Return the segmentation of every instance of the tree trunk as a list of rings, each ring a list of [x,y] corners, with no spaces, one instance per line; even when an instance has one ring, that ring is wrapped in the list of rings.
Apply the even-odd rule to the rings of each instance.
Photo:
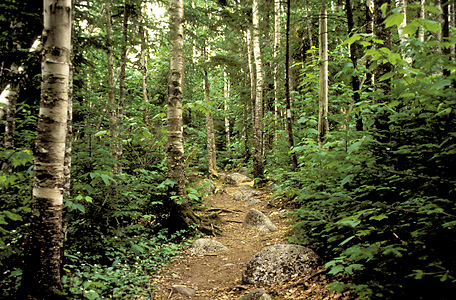
[[[449,14],[449,5],[448,0],[442,0],[442,15],[443,19],[442,28],[442,35],[441,42],[449,42],[450,31]],[[442,53],[447,57],[445,58],[449,61],[450,60],[451,48],[448,46],[443,46],[442,49]],[[443,71],[443,75],[448,76],[450,76],[451,72],[449,69],[444,68]]]
[[[147,62],[146,58],[147,50],[147,38],[144,28],[145,24],[140,24],[139,27],[139,33],[141,40],[141,44],[140,65],[142,77],[142,83],[143,105],[145,106],[143,116],[144,122],[147,128],[149,125],[149,113],[148,109],[149,99],[147,85]]]
[[[327,32],[327,11],[325,6],[323,5],[320,12],[319,23],[319,49],[320,63],[319,98],[319,104],[318,127],[318,131],[319,133],[318,138],[320,144],[325,136],[329,131],[328,112],[328,55]]]
[[[227,149],[228,149],[231,143],[230,134],[230,124],[228,116],[229,111],[228,108],[228,102],[230,91],[230,86],[228,74],[224,71],[224,110],[225,116],[224,120],[225,126],[225,131],[226,137]]]
[[[386,29],[384,22],[386,18],[386,14],[384,15],[381,10],[382,5],[387,4],[387,11],[389,11],[389,0],[375,0],[374,7],[374,33],[377,39],[383,41],[381,44],[377,44],[376,47],[385,47],[390,49],[391,42],[390,33],[389,29]],[[392,71],[392,67],[390,63],[379,60],[377,63],[377,67],[375,70],[374,80],[376,89],[378,90],[382,90],[384,95],[388,95],[391,89],[391,81],[387,79],[378,83],[378,79],[382,76]]]
[[[248,96],[247,92],[243,91],[242,93],[244,101],[244,114],[243,112],[244,118],[244,164],[247,165],[250,159],[249,138],[249,120],[248,122],[249,111],[251,111],[252,95]],[[245,73],[245,87],[249,86],[249,77],[247,72],[243,72]]]
[[[425,19],[426,17],[426,12],[425,8],[426,0],[420,0],[421,7],[420,8],[420,17],[421,19]],[[425,40],[425,33],[424,28],[420,26],[419,31],[419,40],[422,42],[426,41]]]
[[[346,8],[346,12],[348,27],[348,32],[350,38],[353,35],[354,23],[353,13],[352,9],[351,0],[346,0],[345,4]],[[351,78],[351,81],[353,93],[353,105],[360,102],[360,82],[358,77],[355,73]],[[352,61],[353,69],[355,70],[357,69],[358,55],[357,57],[358,52],[358,48],[356,43],[352,43],[349,48],[350,50],[350,60]],[[359,111],[356,115],[356,128],[359,132],[363,130],[363,126],[362,117]]]
[[[12,150],[14,147],[14,133],[16,126],[16,109],[18,93],[18,85],[14,83],[10,83],[6,89],[5,97],[7,105],[6,114],[5,134],[4,139],[4,146],[5,150]],[[19,70],[18,70],[17,66],[11,65],[11,73],[18,74]]]
[[[251,102],[252,110],[252,127],[254,126],[255,120],[255,99],[256,95],[255,90],[256,92],[255,73],[255,67],[253,62],[252,51],[252,33],[249,27],[246,31],[247,53],[248,63],[249,67],[250,81]]]
[[[110,129],[109,133],[110,141],[110,151],[112,156],[116,162],[114,166],[114,171],[117,170],[117,159],[116,155],[117,149],[117,118],[115,98],[114,68],[113,57],[112,35],[111,32],[112,28],[111,11],[111,3],[107,1],[106,6],[106,32],[107,54],[107,68],[108,76],[107,80],[108,94],[108,103],[109,117]]]
[[[292,125],[291,99],[290,94],[290,81],[291,83],[290,76],[290,21],[291,13],[290,6],[291,8],[290,1],[292,0],[287,0],[286,33],[286,53],[285,70],[286,74],[285,79],[286,108],[287,115],[286,116],[286,120],[288,136],[288,142],[289,148],[291,152],[291,157],[293,170],[297,170],[297,160],[296,153],[292,150],[294,146],[293,130]]]
[[[264,170],[262,153],[263,131],[262,117],[263,115],[263,69],[261,55],[259,21],[259,9],[258,0],[253,0],[252,9],[253,31],[253,48],[256,71],[256,88],[255,107],[254,126],[253,149],[253,176],[256,178],[262,178],[264,174]]]
[[[119,87],[119,98],[117,110],[117,115],[118,119],[117,130],[118,137],[117,141],[116,158],[116,164],[115,173],[122,173],[122,165],[121,161],[123,153],[123,142],[122,144],[123,136],[124,100],[125,98],[125,75],[127,56],[128,27],[128,17],[129,19],[126,0],[124,3],[123,20],[123,26],[122,41],[120,57]]]
[[[167,135],[168,139],[167,152],[168,177],[174,180],[175,184],[169,188],[169,196],[168,208],[170,212],[170,221],[174,229],[180,229],[188,226],[197,221],[188,203],[186,195],[186,182],[184,160],[183,127],[182,114],[182,109],[184,74],[184,40],[183,31],[184,13],[183,0],[171,0],[169,9],[170,29],[170,66],[168,80],[168,97],[167,120]]]
[[[43,34],[45,43],[43,52],[42,69],[42,88],[36,140],[34,166],[34,178],[32,196],[32,212],[30,234],[26,252],[22,283],[22,288],[27,295],[26,299],[57,299],[57,295],[61,295],[61,249],[63,241],[62,219],[65,143],[67,128],[69,85],[72,14],[71,0],[44,0],[44,27]]]
[[[213,119],[210,95],[210,86],[207,69],[206,65],[204,63],[203,73],[204,71],[204,84],[205,96],[206,102],[208,106],[208,111],[206,114],[207,139],[208,161],[208,171],[210,176],[217,176],[216,157],[216,151],[214,131]],[[203,52],[205,60],[206,62],[206,50],[204,47]]]
[[[274,49],[273,53],[274,61],[274,126],[274,130],[276,130],[277,124],[278,114],[279,92],[279,77],[278,58],[280,54],[280,49],[281,27],[281,7],[280,0],[274,0]]]

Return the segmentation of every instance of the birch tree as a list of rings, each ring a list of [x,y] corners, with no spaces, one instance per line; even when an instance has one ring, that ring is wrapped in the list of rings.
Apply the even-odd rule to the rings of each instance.
[[[176,182],[169,188],[170,198],[168,208],[175,227],[184,227],[194,223],[199,222],[190,207],[186,198],[186,182],[184,160],[183,127],[182,112],[183,89],[184,79],[184,32],[183,28],[184,14],[183,0],[172,0],[169,7],[170,33],[170,65],[168,77],[167,138],[168,138],[167,153],[168,177]]]
[[[290,2],[292,0],[287,0],[287,8],[286,31],[286,51],[285,56],[286,54],[285,70],[286,74],[285,79],[285,84],[286,106],[286,124],[288,135],[288,142],[289,148],[291,152],[291,157],[293,169],[296,170],[297,168],[297,159],[295,151],[291,151],[294,146],[293,130],[292,125],[292,113],[291,109],[290,82],[290,23],[291,13],[290,9],[291,5]]]
[[[204,87],[205,99],[208,106],[208,110],[206,114],[207,141],[208,161],[208,171],[210,176],[217,176],[216,157],[216,149],[214,132],[213,117],[211,105],[210,90],[210,86],[206,64],[207,60],[207,56],[206,47],[203,50],[203,55],[205,60],[203,69],[204,77],[203,82],[204,80]]]
[[[256,178],[262,178],[264,171],[262,152],[263,132],[262,115],[263,117],[263,86],[264,82],[260,43],[259,14],[259,0],[253,0],[252,9],[253,31],[253,49],[256,71],[256,88],[255,107],[254,126],[253,149],[253,176]]]
[[[61,289],[61,249],[63,241],[62,220],[65,143],[67,128],[67,105],[69,93],[70,60],[72,13],[72,5],[71,0],[44,0],[44,25],[43,36],[44,43],[42,65],[42,76],[41,97],[35,149],[34,172],[34,179],[32,195],[32,212],[30,237],[28,241],[23,277],[22,287],[28,299],[55,299]]]
[[[319,103],[318,126],[318,131],[319,133],[318,138],[320,143],[325,135],[329,132],[328,111],[328,61],[327,24],[327,11],[324,4],[320,11],[319,24],[319,37],[320,72],[319,95]]]

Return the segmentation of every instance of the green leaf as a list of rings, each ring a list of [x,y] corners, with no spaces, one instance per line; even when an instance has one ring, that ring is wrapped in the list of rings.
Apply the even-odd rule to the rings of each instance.
[[[404,19],[404,14],[402,13],[396,13],[398,14],[393,14],[388,17],[384,22],[385,23],[385,27],[388,28],[394,26],[399,26],[402,22]]]
[[[144,253],[145,249],[142,247],[136,244],[131,244],[131,251],[136,255],[140,255]]]
[[[395,73],[393,72],[389,72],[383,75],[379,78],[379,81],[383,81],[389,79],[395,75]]]
[[[107,187],[109,185],[109,181],[111,177],[106,174],[100,174],[100,176]]]
[[[334,265],[328,273],[329,274],[335,275],[339,273],[344,270],[344,266],[342,265],[336,265],[335,267]]]
[[[382,215],[374,216],[370,217],[369,220],[375,220],[379,221],[385,219],[389,218],[388,217],[388,216],[384,214],[380,214]]]
[[[363,270],[364,269],[364,265],[360,264],[352,264],[350,265],[345,268],[345,272],[347,272],[349,274],[353,274],[353,271],[359,270]]]
[[[451,85],[451,80],[449,79],[446,79],[442,80],[434,84],[430,89],[431,90],[439,90],[447,86]]]
[[[422,20],[421,23],[425,30],[430,31],[434,33],[435,33],[441,29],[441,24],[435,21],[429,20]]]
[[[98,137],[104,135],[108,135],[109,133],[108,131],[104,130],[102,131],[100,131],[94,134],[96,135],[93,136]]]
[[[360,140],[354,143],[348,148],[347,153],[350,154],[358,150],[361,146],[363,142],[363,140]]]
[[[348,238],[341,242],[338,246],[341,246],[347,243],[351,240],[357,236],[352,236]]]
[[[414,35],[420,26],[420,24],[415,20],[405,26],[402,31],[402,34],[407,35]]]
[[[442,13],[441,10],[436,7],[432,6],[424,6],[424,9],[429,12],[432,13],[440,14]]]
[[[361,35],[355,34],[353,35],[346,40],[344,41],[342,45],[348,43],[350,45],[359,40],[363,37],[359,36]]]
[[[9,211],[4,211],[2,212],[6,215],[5,216],[14,221],[23,221],[22,216],[19,215],[11,212]]]

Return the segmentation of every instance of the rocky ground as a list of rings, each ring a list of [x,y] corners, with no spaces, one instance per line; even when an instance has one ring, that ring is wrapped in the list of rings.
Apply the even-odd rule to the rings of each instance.
[[[167,300],[172,299],[239,299],[258,287],[242,283],[242,270],[252,256],[266,246],[287,243],[286,237],[290,228],[285,217],[269,202],[272,200],[270,192],[263,190],[250,195],[248,200],[239,193],[240,188],[246,196],[250,193],[253,182],[245,182],[239,185],[248,185],[243,187],[226,185],[223,193],[217,193],[207,203],[211,208],[206,214],[217,214],[222,222],[218,227],[222,228],[222,233],[216,236],[206,237],[216,240],[228,248],[224,251],[198,254],[186,249],[169,265],[153,278],[157,288],[153,299]],[[328,291],[326,287],[325,274],[320,267],[308,274],[296,276],[288,280],[261,287],[274,299],[354,299],[349,294],[339,294]],[[251,208],[255,208],[265,214],[277,227],[277,231],[269,232],[243,228],[242,224],[246,215]],[[174,286],[184,286],[180,293]],[[184,295],[186,293],[194,294],[190,296]]]

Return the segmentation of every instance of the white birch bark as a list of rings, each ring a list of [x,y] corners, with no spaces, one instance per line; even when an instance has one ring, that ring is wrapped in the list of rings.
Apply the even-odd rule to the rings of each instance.
[[[228,116],[229,110],[228,102],[230,90],[230,87],[229,78],[226,72],[224,72],[224,105],[225,119],[224,117],[225,130],[227,146],[227,149],[231,143],[230,138],[230,124]]]
[[[320,40],[319,44],[320,66],[319,93],[319,107],[318,124],[319,140],[320,144],[325,135],[329,132],[328,113],[328,55],[327,32],[327,11],[325,6],[323,6],[320,11],[319,24],[319,32]]]
[[[44,0],[44,27],[43,34],[44,46],[42,64],[42,77],[41,96],[36,139],[34,167],[34,180],[32,192],[32,204],[31,235],[28,247],[23,278],[23,287],[28,295],[27,299],[42,298],[39,296],[47,292],[61,290],[61,247],[63,242],[62,219],[65,144],[67,128],[69,85],[72,12],[72,5],[71,0]]]
[[[263,73],[263,68],[261,55],[260,40],[259,17],[259,0],[253,0],[252,9],[253,33],[253,49],[256,71],[256,88],[255,109],[254,126],[253,149],[253,176],[256,178],[262,178],[264,170],[262,153],[263,133],[263,126],[262,122],[263,110],[263,86],[264,82]]]
[[[275,127],[277,127],[278,112],[279,94],[279,81],[278,62],[278,58],[280,54],[280,49],[281,27],[281,0],[275,0],[274,3],[274,50],[273,54],[274,60],[274,117]]]

